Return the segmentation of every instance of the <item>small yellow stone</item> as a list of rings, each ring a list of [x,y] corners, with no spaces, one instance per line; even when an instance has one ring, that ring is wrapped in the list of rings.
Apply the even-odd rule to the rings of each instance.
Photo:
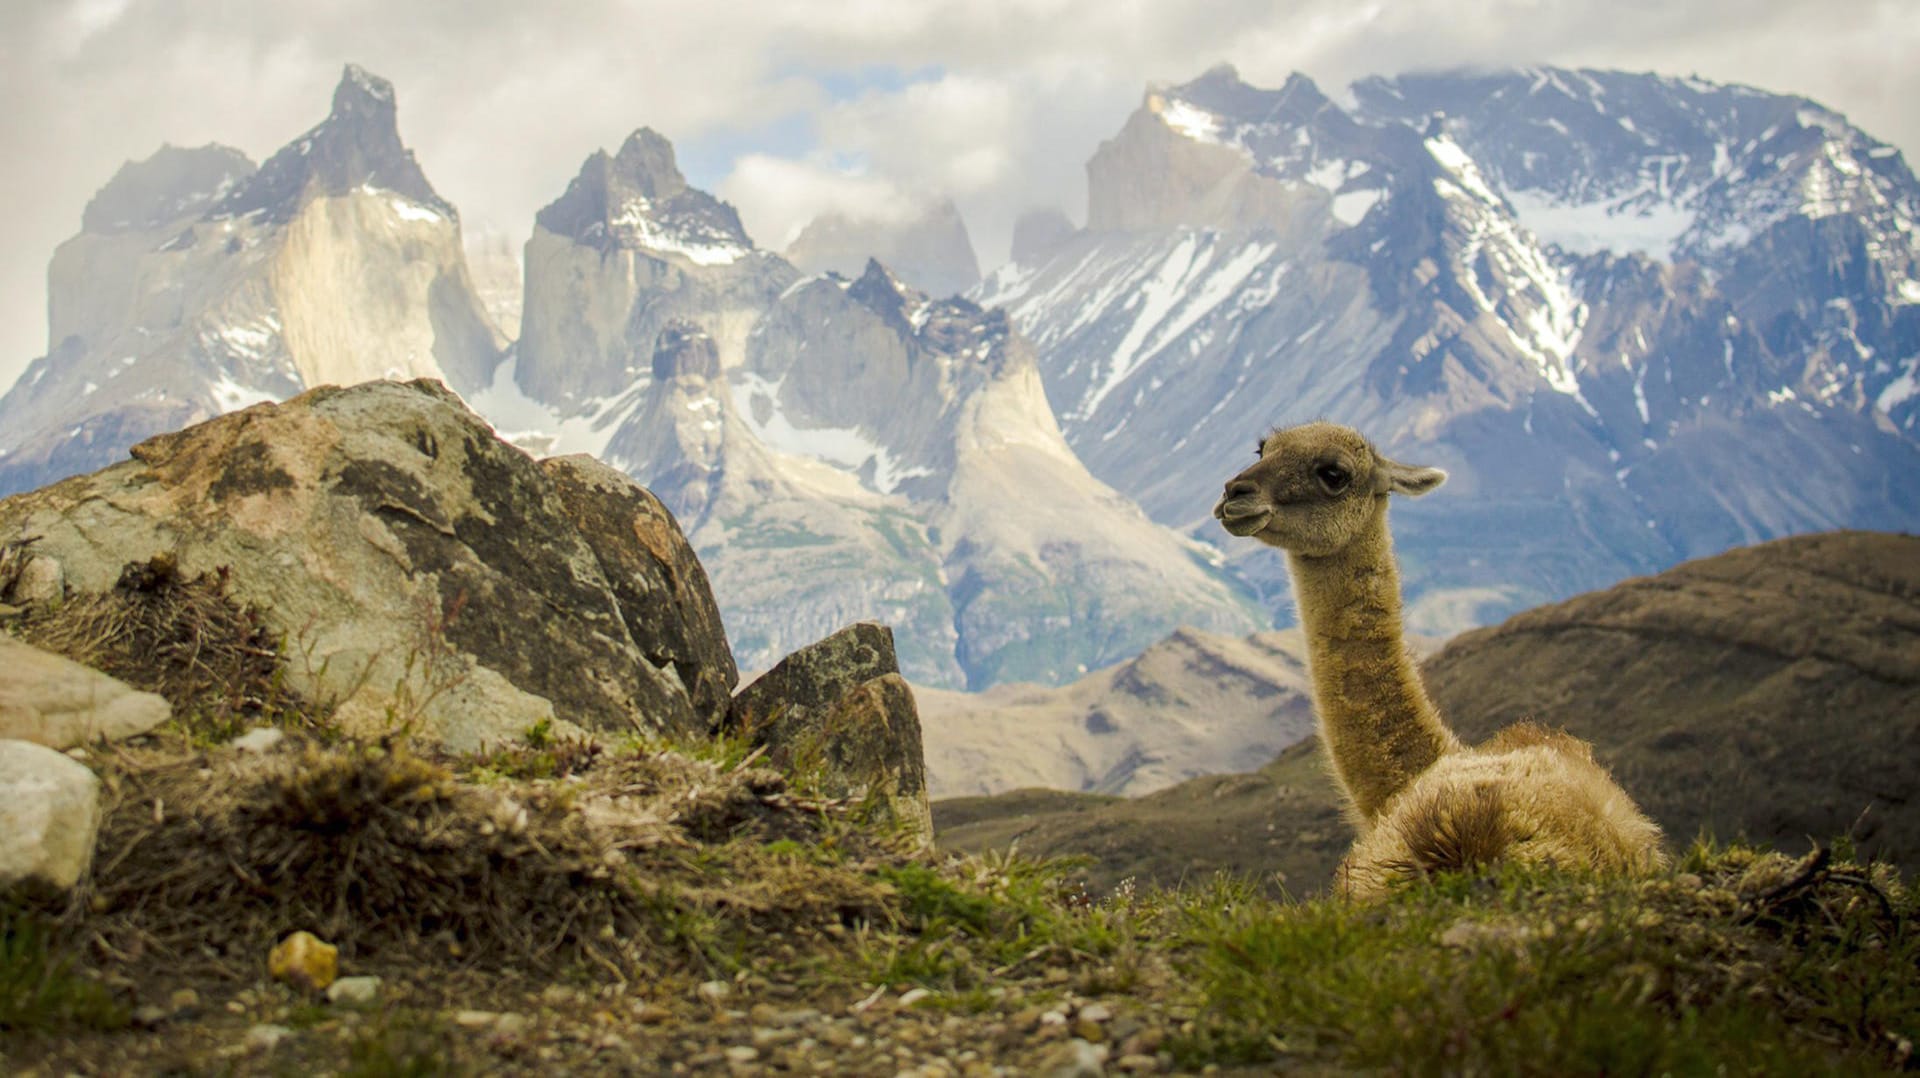
[[[289,935],[273,948],[268,958],[269,972],[273,978],[312,990],[324,990],[336,979],[338,972],[337,948],[306,931],[299,931]]]

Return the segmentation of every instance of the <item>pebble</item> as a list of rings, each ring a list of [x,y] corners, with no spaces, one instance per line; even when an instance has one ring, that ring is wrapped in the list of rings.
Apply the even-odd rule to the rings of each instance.
[[[362,1006],[373,1003],[378,997],[382,978],[375,976],[352,976],[339,978],[328,987],[326,994],[329,1003]]]
[[[168,1009],[175,1014],[181,1014],[195,1010],[201,1005],[200,995],[193,988],[182,988],[171,993],[168,999]]]
[[[479,1010],[459,1010],[452,1016],[455,1024],[467,1029],[484,1029],[493,1026],[501,1016],[498,1012]]]
[[[752,1046],[739,1045],[726,1048],[723,1054],[728,1061],[734,1063],[747,1063],[758,1060],[760,1052]]]
[[[245,1036],[245,1044],[248,1051],[261,1052],[270,1052],[283,1040],[292,1035],[293,1031],[285,1026],[273,1024],[258,1024],[249,1028]]]
[[[731,993],[732,987],[729,983],[719,980],[711,980],[700,984],[696,990],[701,999],[716,1003],[728,997]]]
[[[239,751],[259,754],[267,752],[285,740],[285,734],[276,727],[257,727],[234,739],[230,743],[231,747]]]
[[[1052,1078],[1103,1078],[1107,1051],[1105,1047],[1077,1039],[1068,1041],[1048,1053],[1041,1063],[1040,1072]]]
[[[507,1037],[513,1037],[525,1032],[530,1026],[530,1020],[526,1015],[515,1012],[503,1012],[497,1016],[493,1024],[493,1028],[496,1034]]]
[[[1090,1022],[1103,1023],[1110,1021],[1114,1015],[1111,1008],[1104,1003],[1094,1002],[1081,1007],[1078,1013],[1080,1018]]]

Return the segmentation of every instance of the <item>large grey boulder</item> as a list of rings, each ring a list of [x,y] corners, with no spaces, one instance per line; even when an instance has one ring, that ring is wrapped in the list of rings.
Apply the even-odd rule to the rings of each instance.
[[[677,676],[701,722],[717,729],[726,716],[738,673],[707,575],[673,515],[651,492],[623,474],[588,455],[544,459],[540,464],[571,520],[599,560],[634,643],[650,664]]]
[[[263,404],[139,444],[131,461],[0,502],[0,542],[29,543],[31,558],[56,561],[68,594],[107,592],[127,564],[169,554],[182,574],[222,573],[233,601],[258,607],[287,641],[289,687],[319,705],[337,704],[336,721],[352,734],[405,732],[458,751],[516,739],[533,724],[655,733],[709,730],[669,650],[638,643],[628,618],[645,623],[640,640],[674,636],[672,603],[651,610],[628,579],[625,604],[602,559],[624,580],[652,556],[645,551],[619,552],[622,540],[610,530],[589,542],[576,523],[580,515],[536,462],[502,441],[452,393],[433,381],[315,389],[282,404]],[[665,550],[677,529],[662,522],[651,536]]]
[[[863,621],[789,656],[734,697],[730,720],[732,728],[768,748],[769,762],[784,771],[813,769],[829,794],[865,799],[900,828],[924,842],[933,840],[921,730],[912,690],[899,673],[890,628]]]
[[[170,718],[171,708],[167,701],[156,694],[138,691],[110,676],[0,633],[0,739],[24,740],[59,750],[101,739],[116,741],[147,732]]]
[[[87,767],[50,748],[23,741],[0,739],[0,890],[25,885],[67,890],[79,880],[91,862],[100,818],[100,781]]]

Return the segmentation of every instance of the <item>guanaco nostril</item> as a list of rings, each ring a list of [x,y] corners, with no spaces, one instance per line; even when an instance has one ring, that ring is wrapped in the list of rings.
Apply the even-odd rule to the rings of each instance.
[[[1252,481],[1244,479],[1235,479],[1227,483],[1225,487],[1225,496],[1229,499],[1258,493],[1258,485]]]

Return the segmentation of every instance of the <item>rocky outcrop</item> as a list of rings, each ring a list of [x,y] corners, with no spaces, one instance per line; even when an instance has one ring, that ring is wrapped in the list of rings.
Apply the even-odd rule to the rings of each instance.
[[[408,731],[457,750],[512,740],[538,722],[610,731],[699,732],[710,729],[731,673],[712,659],[727,652],[711,602],[676,526],[627,481],[580,462],[556,462],[547,471],[507,445],[437,382],[383,383],[311,391],[281,405],[264,404],[140,444],[131,461],[0,503],[0,541],[29,544],[30,558],[55,562],[68,595],[105,593],[121,579],[123,567],[168,554],[183,575],[220,574],[235,602],[258,607],[285,641],[290,686],[355,733]],[[686,662],[710,665],[683,675]]]
[[[817,769],[830,794],[868,799],[898,826],[928,842],[932,836],[920,726],[912,690],[899,675],[891,629],[874,623],[859,623],[791,655],[739,693],[733,702],[730,727],[768,749],[768,760],[783,771]]]
[[[156,694],[138,691],[116,679],[58,655],[41,650],[0,631],[0,739],[28,741],[60,750],[101,739],[116,741],[144,733],[168,720],[172,711],[167,701]]]
[[[0,892],[19,886],[63,891],[73,887],[91,864],[100,819],[100,782],[87,767],[52,749],[26,741],[0,740]]]
[[[640,653],[657,669],[672,672],[686,692],[698,719],[707,729],[720,727],[739,677],[707,575],[672,515],[649,490],[589,456],[569,456],[541,461],[540,468],[551,481],[567,515],[592,550],[613,591],[623,619]]]

